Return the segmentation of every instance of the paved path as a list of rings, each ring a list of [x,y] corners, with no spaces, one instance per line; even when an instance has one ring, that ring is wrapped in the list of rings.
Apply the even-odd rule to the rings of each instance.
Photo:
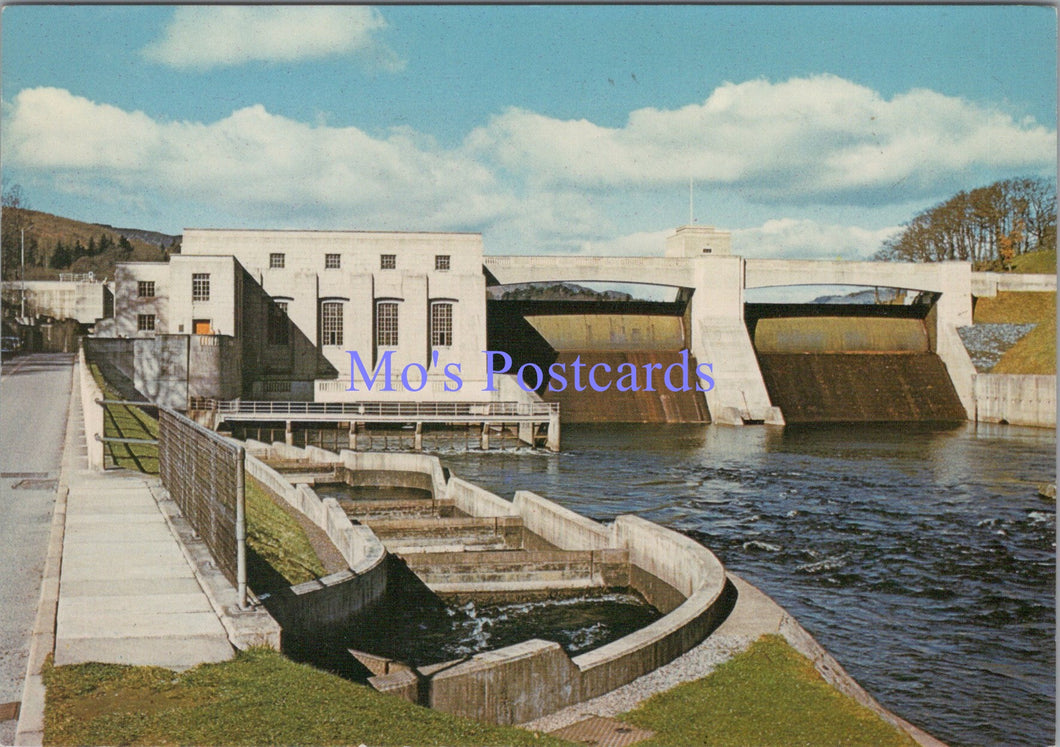
[[[93,661],[141,665],[148,664],[181,669],[203,662],[229,659],[233,652],[227,635],[153,495],[161,490],[158,479],[122,470],[94,473],[88,470],[86,457],[79,455],[74,467],[65,476],[69,486],[56,620],[55,662],[59,665]],[[75,418],[78,433],[74,443],[84,443],[83,424]]]
[[[0,378],[0,568],[4,569],[0,577],[0,705],[21,700],[30,644],[30,636],[37,608],[67,421],[73,356],[66,354],[35,354],[5,359]],[[14,744],[16,720],[0,721],[0,744]]]

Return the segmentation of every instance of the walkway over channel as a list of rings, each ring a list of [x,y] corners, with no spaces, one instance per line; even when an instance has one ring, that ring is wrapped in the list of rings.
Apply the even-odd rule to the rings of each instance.
[[[519,426],[519,439],[537,446],[539,428],[545,431],[545,445],[552,451],[559,451],[559,404],[554,402],[522,402],[514,401],[458,402],[433,401],[419,402],[334,402],[213,400],[192,400],[190,409],[214,414],[214,427],[223,422],[259,422],[282,421],[286,423],[290,443],[292,423],[348,423],[353,442],[357,424],[371,423],[412,424],[416,426],[418,444],[423,423],[483,426],[483,444],[488,443],[487,426],[491,424],[513,424]]]

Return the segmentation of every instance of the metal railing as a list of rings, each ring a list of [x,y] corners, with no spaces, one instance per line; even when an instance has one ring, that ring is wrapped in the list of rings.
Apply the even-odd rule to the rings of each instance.
[[[237,589],[240,607],[247,608],[245,489],[245,451],[243,447],[167,408],[159,408],[159,468],[162,482],[180,508],[183,515],[209,548],[218,568]]]
[[[211,410],[223,415],[273,416],[277,419],[302,418],[323,419],[332,416],[347,420],[462,420],[477,421],[507,418],[532,418],[543,419],[559,411],[559,402],[446,402],[440,401],[418,402],[335,402],[212,400],[199,398],[188,404],[192,409]]]

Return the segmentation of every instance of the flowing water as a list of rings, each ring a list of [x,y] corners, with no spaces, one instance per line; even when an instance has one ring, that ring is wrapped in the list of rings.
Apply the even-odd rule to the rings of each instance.
[[[904,424],[830,427],[565,426],[562,453],[439,453],[453,473],[510,498],[517,489],[532,490],[593,518],[607,521],[622,513],[635,513],[693,536],[716,552],[729,569],[760,587],[792,613],[884,706],[953,745],[1047,745],[1055,741],[1055,503],[1037,497],[1037,484],[1055,481],[1055,431],[966,424],[948,429]]]

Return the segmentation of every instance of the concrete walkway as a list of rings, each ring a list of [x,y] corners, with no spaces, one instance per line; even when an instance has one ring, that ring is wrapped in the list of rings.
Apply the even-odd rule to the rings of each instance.
[[[70,481],[56,628],[55,664],[60,665],[92,661],[141,665],[149,664],[181,669],[203,662],[226,660],[234,654],[228,637],[155,500],[151,487],[156,481],[138,475],[118,474],[95,475],[82,473]]]
[[[62,477],[68,491],[65,503],[65,526],[60,535],[61,557],[55,625],[55,664],[60,665],[91,661],[140,665],[152,664],[181,670],[202,662],[226,660],[234,654],[227,634],[156,497],[162,490],[157,478],[118,469],[102,473],[89,470],[79,388],[73,386]]]

